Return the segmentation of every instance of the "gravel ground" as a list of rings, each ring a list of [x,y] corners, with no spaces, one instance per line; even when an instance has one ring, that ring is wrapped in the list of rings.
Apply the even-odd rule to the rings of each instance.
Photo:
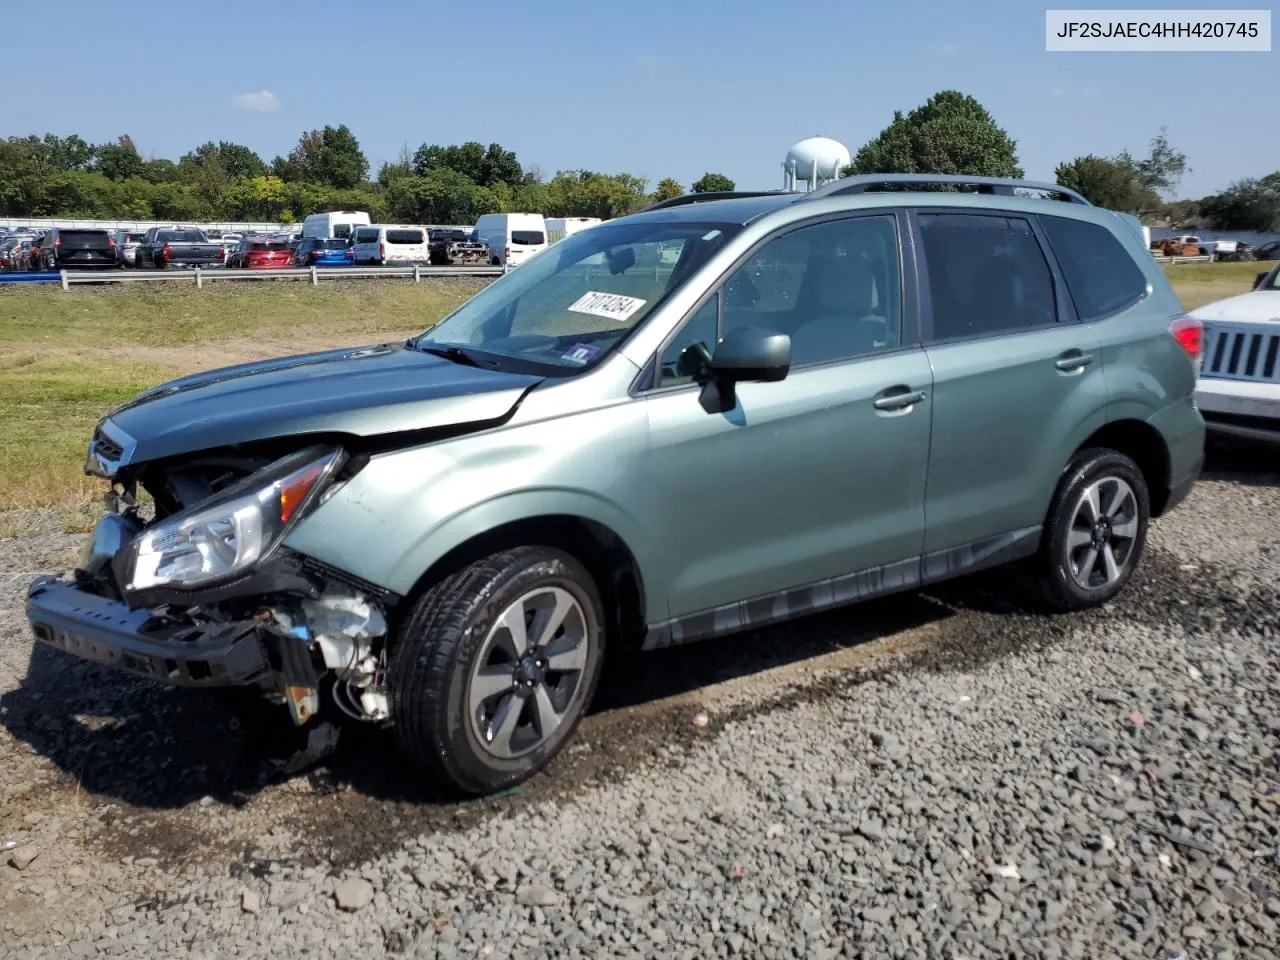
[[[0,956],[352,957],[1009,957],[1280,957],[1280,596],[1280,479],[1273,450],[1236,446],[1214,454],[1208,477],[1179,511],[1155,525],[1148,558],[1126,595],[1100,612],[1051,618],[1025,611],[996,574],[696,647],[653,654],[605,679],[595,713],[554,768],[509,796],[462,805],[438,804],[396,764],[378,733],[348,729],[334,758],[299,775],[278,769],[295,745],[275,713],[124,678],[29,644],[20,610],[28,575],[65,566],[80,539],[33,515],[31,535],[0,542],[0,838],[17,843],[0,864]]]

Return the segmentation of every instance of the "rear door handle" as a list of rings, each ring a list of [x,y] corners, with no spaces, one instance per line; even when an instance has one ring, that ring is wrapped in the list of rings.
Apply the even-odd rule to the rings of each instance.
[[[1093,356],[1077,350],[1070,350],[1060,356],[1055,362],[1055,367],[1061,372],[1072,372],[1083,369],[1092,362]]]
[[[925,392],[904,387],[896,387],[883,391],[874,398],[873,405],[877,410],[886,411],[896,411],[913,406],[925,399]]]

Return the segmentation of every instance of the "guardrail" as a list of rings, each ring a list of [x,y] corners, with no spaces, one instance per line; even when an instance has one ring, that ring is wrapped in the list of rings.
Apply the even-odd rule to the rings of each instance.
[[[471,276],[496,277],[506,273],[506,267],[484,266],[434,266],[410,265],[371,267],[316,267],[259,269],[195,268],[160,270],[62,271],[55,273],[0,273],[0,285],[10,283],[60,283],[64,291],[77,284],[103,284],[160,281],[193,282],[200,289],[208,281],[290,279],[311,281],[314,286],[328,279],[385,278],[398,277],[411,278],[415,283],[425,279]]]
[[[1167,256],[1153,255],[1153,259],[1158,263],[1183,263],[1206,262],[1215,262],[1215,257],[1211,255],[1183,256]]]

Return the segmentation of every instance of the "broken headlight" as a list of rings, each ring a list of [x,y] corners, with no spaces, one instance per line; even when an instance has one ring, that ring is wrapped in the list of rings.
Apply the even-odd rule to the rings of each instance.
[[[315,446],[283,458],[206,501],[153,525],[132,541],[128,553],[126,588],[131,593],[166,587],[175,588],[203,586],[246,573],[269,554],[322,494],[345,459],[342,449]]]

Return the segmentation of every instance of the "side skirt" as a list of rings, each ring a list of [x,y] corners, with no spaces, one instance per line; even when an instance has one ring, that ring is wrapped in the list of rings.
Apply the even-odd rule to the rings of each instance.
[[[775,623],[893,593],[897,593],[1030,556],[1038,550],[1043,527],[1036,525],[947,549],[725,605],[649,625],[641,649],[653,650],[697,641]]]

